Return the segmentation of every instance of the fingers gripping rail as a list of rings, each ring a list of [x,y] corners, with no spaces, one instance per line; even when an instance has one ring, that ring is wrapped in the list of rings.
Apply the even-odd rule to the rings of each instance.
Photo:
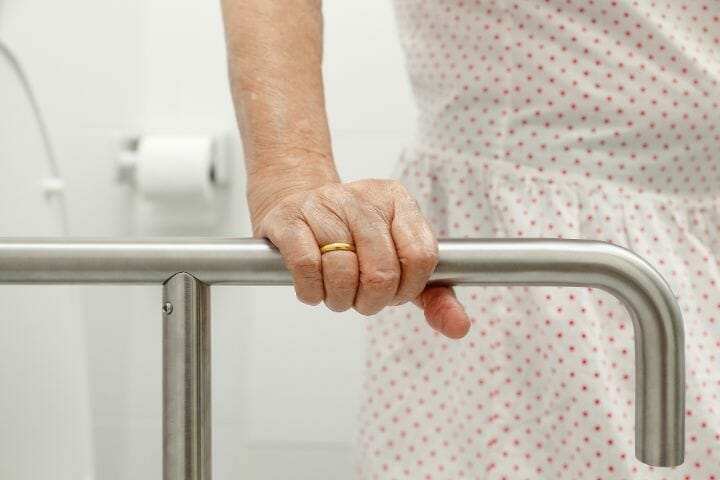
[[[164,479],[169,480],[210,480],[210,395],[209,284],[247,285],[292,285],[292,280],[277,249],[264,239],[177,239],[145,240],[98,240],[0,239],[0,284],[163,284],[164,352]],[[601,241],[546,239],[445,239],[439,241],[440,261],[428,284],[464,286],[473,285],[585,286],[602,289],[621,299],[632,317],[635,335],[636,381],[636,456],[642,462],[658,466],[674,466],[682,463],[684,456],[684,334],[681,313],[670,288],[660,274],[643,258],[625,248]]]

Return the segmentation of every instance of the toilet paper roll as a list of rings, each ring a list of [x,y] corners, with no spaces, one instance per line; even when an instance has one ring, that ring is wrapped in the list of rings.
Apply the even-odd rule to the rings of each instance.
[[[141,137],[138,144],[135,177],[136,191],[150,201],[211,201],[214,196],[213,174],[214,166],[214,142],[212,137],[204,136],[153,135]]]

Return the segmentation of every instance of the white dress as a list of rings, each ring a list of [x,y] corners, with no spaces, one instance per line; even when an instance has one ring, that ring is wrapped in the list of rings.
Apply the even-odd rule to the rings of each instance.
[[[602,290],[576,287],[471,287],[456,290],[474,321],[470,333],[461,340],[450,340],[433,331],[413,304],[386,309],[369,321],[366,372],[358,441],[357,477],[365,479],[472,480],[565,479],[720,479],[720,67],[720,0],[396,0],[396,13],[409,70],[420,113],[415,139],[403,152],[395,173],[417,198],[439,237],[548,237],[604,240],[626,247],[646,258],[668,281],[683,311],[686,334],[686,461],[673,469],[648,467],[634,457],[634,340],[630,316],[619,300]]]

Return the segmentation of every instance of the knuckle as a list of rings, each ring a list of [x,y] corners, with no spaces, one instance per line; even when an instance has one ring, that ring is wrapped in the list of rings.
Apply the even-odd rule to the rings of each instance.
[[[274,239],[287,242],[297,237],[298,218],[300,217],[299,211],[295,205],[289,205],[287,207],[280,205],[275,207],[266,214],[258,224],[258,231],[268,235]]]
[[[400,273],[399,269],[386,269],[388,270],[376,269],[361,275],[360,282],[362,286],[372,291],[383,291],[392,287],[398,283],[400,278]]]
[[[278,236],[282,235],[282,230],[278,227],[286,223],[281,217],[282,212],[276,205],[259,219],[253,219],[253,226],[254,234],[261,235]]]
[[[434,248],[419,246],[413,246],[408,249],[406,256],[400,261],[407,265],[411,264],[423,270],[431,270],[436,266],[439,260],[439,256],[438,251]]]
[[[292,258],[288,262],[290,270],[301,280],[315,280],[321,276],[321,261],[319,255],[305,254],[300,256]]]

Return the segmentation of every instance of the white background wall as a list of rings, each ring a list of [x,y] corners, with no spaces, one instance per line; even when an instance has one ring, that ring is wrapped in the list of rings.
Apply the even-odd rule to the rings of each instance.
[[[113,153],[117,137],[141,132],[230,132],[237,138],[226,78],[219,2],[200,0],[0,0],[0,37],[14,48],[29,74],[46,117],[67,185],[71,232],[73,236],[250,235],[244,201],[242,165],[238,160],[233,187],[209,215],[215,222],[199,226],[172,224],[136,202],[129,190],[115,182]],[[213,288],[213,374],[214,466],[216,478],[293,479],[350,478],[356,417],[362,378],[364,327],[369,320],[352,312],[333,314],[322,306],[308,307],[296,301],[291,288]],[[91,477],[114,480],[159,478],[161,468],[160,339],[159,287],[95,287],[76,289],[79,302],[56,311],[57,340],[73,346],[77,362],[66,362],[67,383],[75,394],[71,403],[88,412],[89,427],[78,417],[74,428],[51,438],[57,445],[75,442],[74,454],[91,456]],[[361,2],[326,2],[326,50],[325,63],[327,98],[337,165],[344,180],[388,176],[414,121],[414,111],[397,41],[391,1],[369,0]],[[0,235],[57,234],[55,206],[41,202],[38,183],[46,173],[36,131],[17,84],[6,65],[0,64],[0,159],[6,181],[0,184]],[[41,311],[29,309],[39,294],[25,290],[12,296],[22,305],[21,314],[41,317]],[[80,478],[80,470],[57,468],[53,478]],[[43,324],[35,319],[21,333],[31,338]],[[0,447],[19,438],[8,439],[0,429]],[[30,429],[19,444],[29,448]],[[87,346],[76,345],[83,335]],[[52,401],[44,403],[52,413]]]

